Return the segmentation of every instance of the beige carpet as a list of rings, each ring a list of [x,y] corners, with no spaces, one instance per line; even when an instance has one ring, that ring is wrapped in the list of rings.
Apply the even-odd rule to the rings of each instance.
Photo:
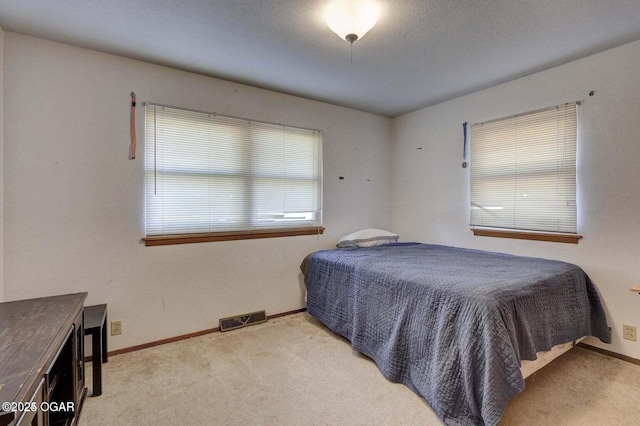
[[[218,333],[112,357],[103,367],[103,394],[99,397],[87,397],[80,420],[80,426],[103,425],[359,425],[438,425],[442,424],[426,403],[403,385],[387,381],[372,361],[352,350],[347,340],[335,335],[306,313],[276,319],[264,324],[222,334]],[[639,424],[637,406],[640,401],[640,366],[635,365],[579,348],[575,348],[528,379],[526,389],[511,401],[500,424],[507,425],[624,425]],[[91,394],[90,365],[87,374]]]

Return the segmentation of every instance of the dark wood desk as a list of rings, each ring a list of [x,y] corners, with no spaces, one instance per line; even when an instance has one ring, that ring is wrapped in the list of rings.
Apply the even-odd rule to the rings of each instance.
[[[84,308],[84,325],[85,335],[92,335],[92,368],[93,390],[93,396],[100,396],[102,393],[102,363],[108,362],[107,331],[107,304],[88,306]]]
[[[72,410],[58,412],[26,409],[17,411],[0,409],[0,426],[11,425],[72,425],[76,424],[86,392],[84,385],[84,354],[83,305],[87,292],[67,295],[0,303],[0,403],[11,403],[16,406],[34,402],[38,408],[43,403],[72,403]]]

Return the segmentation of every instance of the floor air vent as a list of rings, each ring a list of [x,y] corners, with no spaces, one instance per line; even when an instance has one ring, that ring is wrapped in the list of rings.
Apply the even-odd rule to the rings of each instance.
[[[263,311],[254,312],[220,319],[219,326],[221,332],[227,331],[265,322],[267,321],[266,313],[263,309]]]

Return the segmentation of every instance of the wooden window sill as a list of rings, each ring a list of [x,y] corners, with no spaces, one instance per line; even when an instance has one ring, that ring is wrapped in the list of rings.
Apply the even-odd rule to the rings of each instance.
[[[475,236],[493,237],[532,240],[577,244],[582,237],[581,235],[575,234],[553,233],[526,231],[512,231],[489,229],[483,229],[471,228]]]
[[[241,231],[223,232],[199,234],[185,234],[162,236],[154,236],[142,238],[146,246],[172,245],[222,241],[226,241],[250,239],[268,238],[285,237],[307,235],[316,235],[323,234],[325,227],[304,227],[302,228],[287,228],[264,230]]]

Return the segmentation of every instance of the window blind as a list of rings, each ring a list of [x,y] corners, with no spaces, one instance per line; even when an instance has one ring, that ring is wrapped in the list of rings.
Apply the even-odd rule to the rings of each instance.
[[[577,128],[577,103],[570,103],[479,124],[471,125],[471,172],[470,217],[472,226],[569,233],[577,233],[576,192],[576,150]]]
[[[146,236],[274,229],[322,225],[322,132],[219,115],[147,103],[145,107],[145,166]]]

